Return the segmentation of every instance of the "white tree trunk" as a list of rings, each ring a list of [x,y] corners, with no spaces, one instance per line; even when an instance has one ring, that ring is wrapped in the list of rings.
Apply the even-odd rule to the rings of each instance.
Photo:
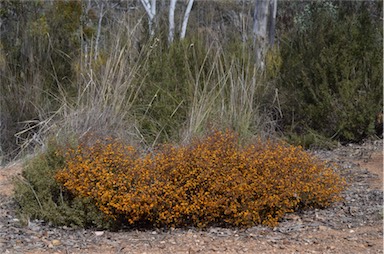
[[[255,4],[254,19],[254,25],[253,29],[255,50],[256,61],[256,65],[262,72],[265,68],[265,56],[269,46],[272,46],[274,42],[275,32],[275,24],[277,12],[277,0],[256,0]]]
[[[184,39],[185,37],[188,21],[189,17],[194,1],[195,0],[189,0],[185,13],[183,20],[180,36],[180,39]]]
[[[267,47],[268,37],[267,30],[268,20],[268,16],[269,4],[270,0],[256,0],[255,4],[254,19],[254,24],[253,28],[254,40],[256,60],[256,65],[262,72],[265,68],[265,55]]]
[[[104,7],[104,3],[102,2],[101,1],[99,8],[99,15],[98,26],[96,38],[95,45],[94,55],[94,59],[96,60],[99,54],[99,44],[101,32],[102,20],[104,15],[103,11]]]
[[[169,10],[169,30],[168,41],[170,45],[172,43],[174,39],[175,25],[174,20],[174,16],[175,8],[177,0],[171,0]]]
[[[149,32],[151,36],[153,36],[155,32],[154,30],[156,13],[156,0],[144,0],[140,0],[148,15],[149,25]],[[175,29],[174,15],[176,6],[177,0],[170,0],[169,15],[169,32],[168,39],[169,43],[172,43],[174,39]],[[188,0],[188,3],[185,12],[181,28],[180,37],[180,39],[184,39],[185,37],[188,22],[190,14],[194,1],[195,0]]]
[[[150,36],[153,36],[155,32],[154,29],[154,21],[156,14],[156,0],[152,0],[150,4],[149,0],[141,0],[141,2],[143,5],[148,15],[149,27],[149,32]]]

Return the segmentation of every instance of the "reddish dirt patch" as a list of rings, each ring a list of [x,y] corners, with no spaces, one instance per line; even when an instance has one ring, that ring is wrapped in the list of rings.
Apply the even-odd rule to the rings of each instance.
[[[366,160],[363,160],[359,161],[359,163],[361,168],[365,168],[373,174],[377,175],[379,177],[370,181],[372,188],[375,188],[383,190],[383,151],[379,151],[372,154],[370,159]]]
[[[5,196],[9,197],[12,196],[13,192],[13,186],[12,179],[18,175],[20,175],[22,171],[22,163],[20,162],[16,162],[1,168],[0,169],[0,193]]]

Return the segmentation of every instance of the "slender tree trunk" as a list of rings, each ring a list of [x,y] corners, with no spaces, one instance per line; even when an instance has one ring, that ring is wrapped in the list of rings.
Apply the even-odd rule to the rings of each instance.
[[[104,3],[102,1],[99,8],[99,15],[98,26],[96,38],[95,45],[94,56],[95,61],[100,53],[98,52],[101,30],[103,15],[104,15],[103,11],[104,7]]]
[[[180,39],[184,39],[185,37],[188,21],[190,14],[194,1],[195,0],[189,0],[185,13],[183,20],[182,26],[181,28]]]
[[[171,0],[169,10],[169,30],[168,41],[170,45],[172,43],[174,39],[175,25],[174,20],[174,16],[175,8],[177,0]]]
[[[149,32],[150,36],[154,36],[155,33],[154,28],[154,21],[156,13],[156,0],[151,0],[151,4],[149,1],[150,0],[141,0],[141,2],[145,9],[148,15],[149,28]]]
[[[276,18],[277,12],[277,0],[271,0],[269,10],[270,10],[269,19],[269,45],[272,46],[274,45],[275,35]]]
[[[151,8],[152,16],[152,23],[151,36],[154,36],[156,23],[155,24],[156,10],[156,0],[152,0]]]
[[[254,17],[254,24],[253,28],[254,40],[256,61],[256,65],[262,72],[265,68],[265,56],[267,45],[268,37],[267,30],[268,18],[269,0],[256,0],[255,4]]]
[[[148,15],[149,25],[149,32],[152,37],[155,33],[154,29],[155,25],[156,9],[156,0],[144,0],[140,0],[146,11]],[[175,31],[175,27],[174,16],[177,0],[170,0],[169,15],[169,29],[168,40],[170,44],[174,41]],[[188,0],[188,3],[185,12],[181,28],[180,37],[180,39],[184,39],[185,37],[188,22],[190,14],[194,1],[195,0]]]
[[[269,46],[272,46],[274,42],[275,32],[275,23],[277,11],[277,0],[256,0],[255,4],[253,32],[254,38],[256,65],[262,72],[265,68],[265,56]]]

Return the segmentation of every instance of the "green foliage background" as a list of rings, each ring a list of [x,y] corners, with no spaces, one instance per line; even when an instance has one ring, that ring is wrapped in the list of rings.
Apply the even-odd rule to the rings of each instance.
[[[309,9],[311,21],[303,30],[298,27],[284,39],[281,49],[281,56],[283,60],[279,82],[279,87],[283,94],[284,103],[283,108],[284,113],[283,122],[284,130],[300,135],[307,133],[312,133],[344,142],[357,142],[375,134],[375,123],[377,115],[382,112],[383,102],[382,87],[383,83],[382,62],[383,51],[382,46],[383,31],[379,21],[373,20],[367,6],[363,3],[359,7],[357,13],[349,13],[340,5],[337,16],[331,16],[332,12],[327,12],[318,4],[312,4]]]
[[[97,8],[88,8],[82,1],[59,1],[48,4],[40,1],[28,2],[5,1],[1,7],[0,16],[3,21],[3,35],[0,42],[1,98],[0,104],[1,130],[0,146],[3,161],[14,158],[23,149],[42,145],[52,133],[41,129],[71,121],[72,115],[96,114],[92,101],[104,97],[109,109],[99,109],[110,116],[103,116],[114,132],[134,129],[139,141],[147,145],[165,141],[177,142],[185,138],[185,129],[204,130],[207,126],[191,127],[192,122],[233,128],[243,133],[278,135],[285,136],[293,142],[309,145],[313,143],[356,142],[381,133],[376,128],[382,124],[376,120],[382,111],[382,43],[383,31],[380,17],[382,10],[382,2],[280,2],[277,24],[277,43],[268,51],[266,73],[256,73],[253,66],[252,25],[251,5],[233,5],[230,1],[198,2],[192,10],[187,39],[168,45],[166,11],[160,12],[159,23],[154,39],[146,35],[144,21],[141,28],[135,21],[145,12],[140,7],[125,15],[111,9],[106,12],[102,23],[98,52],[95,47],[98,18]],[[120,93],[130,106],[115,105],[115,86],[133,87],[135,95]],[[199,121],[190,118],[197,112],[191,112],[202,103],[203,94],[213,97],[204,99],[207,105],[201,109]],[[82,135],[81,131],[98,126],[83,126],[82,130],[73,128],[71,132]],[[88,92],[89,83],[94,83],[93,92]],[[238,108],[250,105],[246,113]],[[68,114],[68,109],[82,113]],[[88,109],[80,108],[85,100]]]

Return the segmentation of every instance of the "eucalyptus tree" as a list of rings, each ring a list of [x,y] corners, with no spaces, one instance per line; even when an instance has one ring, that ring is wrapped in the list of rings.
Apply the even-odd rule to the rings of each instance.
[[[262,72],[265,68],[265,55],[270,45],[273,45],[274,41],[274,37],[275,25],[277,10],[277,0],[256,0],[253,18],[254,22],[253,27],[253,33],[255,49],[256,65]]]
[[[148,16],[149,32],[150,36],[154,36],[155,32],[157,11],[156,6],[156,0],[140,0]],[[176,8],[177,0],[170,0],[169,7],[169,15],[168,19],[169,21],[169,25],[168,42],[171,43],[173,42],[175,35],[175,12]],[[188,0],[185,10],[180,29],[180,39],[184,39],[186,34],[187,25],[194,1],[195,0]]]

